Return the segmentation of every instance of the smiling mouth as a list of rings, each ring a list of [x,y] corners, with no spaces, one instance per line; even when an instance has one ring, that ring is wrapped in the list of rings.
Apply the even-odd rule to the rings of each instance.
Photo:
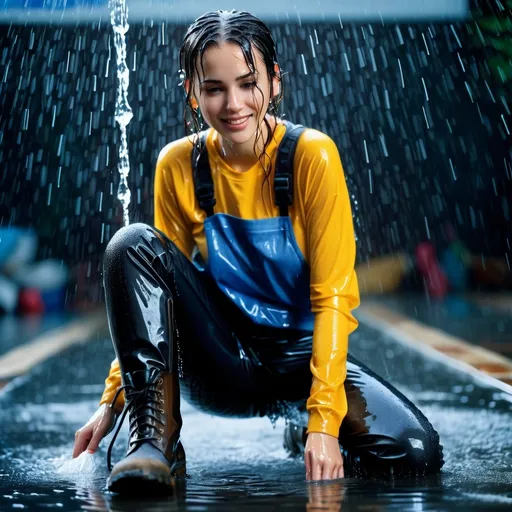
[[[234,120],[224,119],[223,120],[225,123],[232,125],[239,125],[244,123],[251,115]]]

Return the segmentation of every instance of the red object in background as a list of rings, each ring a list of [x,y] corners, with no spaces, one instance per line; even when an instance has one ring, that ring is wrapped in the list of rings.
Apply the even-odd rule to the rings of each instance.
[[[26,315],[35,314],[43,314],[45,309],[43,301],[39,290],[34,288],[24,288],[19,292],[18,301],[18,308],[17,306],[18,313]]]
[[[426,283],[427,289],[430,295],[437,298],[443,298],[446,294],[448,290],[448,280],[439,263],[434,246],[429,242],[421,242],[416,248],[415,254],[416,258],[416,265],[419,271],[424,278]]]

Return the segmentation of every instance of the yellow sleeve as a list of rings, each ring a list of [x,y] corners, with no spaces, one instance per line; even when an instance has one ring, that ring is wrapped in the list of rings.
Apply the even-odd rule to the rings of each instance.
[[[183,150],[183,141],[178,141],[167,146],[160,153],[156,167],[154,185],[154,218],[155,227],[166,234],[186,256],[190,257],[193,247],[193,240],[190,230],[182,216],[175,191],[174,177],[173,172],[179,173],[181,169],[171,169],[169,162],[173,161],[186,166],[187,156]],[[120,367],[116,358],[112,363],[109,374],[105,382],[105,388],[99,404],[110,404],[122,383]],[[118,397],[115,408],[116,413],[120,413],[124,406],[125,395],[123,391]]]
[[[165,147],[160,153],[156,167],[154,183],[154,221],[155,227],[167,235],[169,239],[173,241],[183,254],[190,258],[194,247],[194,242],[190,226],[185,219],[179,204],[175,180],[182,178],[181,167],[189,165],[190,152],[183,151],[183,142],[180,140]],[[173,161],[174,166],[170,167]]]
[[[354,270],[356,251],[351,207],[344,172],[337,147],[329,137],[315,130],[309,130],[302,135],[306,139],[298,146],[295,161],[295,166],[306,229],[307,257],[310,267],[310,289],[312,310],[315,315],[311,363],[312,384],[307,406],[309,413],[308,432],[326,433],[338,437],[339,429],[347,411],[347,402],[344,386],[348,348],[348,336],[357,326],[357,321],[350,311],[359,305],[359,293],[356,275]]]
[[[105,382],[105,387],[100,401],[100,405],[105,404],[110,405],[118,389],[122,385],[121,373],[118,361],[115,358],[111,365],[109,374]],[[123,392],[121,392],[116,402],[115,411],[118,414],[123,410],[125,398]]]

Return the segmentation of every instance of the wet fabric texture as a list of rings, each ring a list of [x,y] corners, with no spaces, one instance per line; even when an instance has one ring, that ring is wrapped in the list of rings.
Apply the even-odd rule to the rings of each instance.
[[[224,295],[207,273],[199,271],[163,233],[145,224],[134,224],[117,232],[107,247],[104,262],[104,280],[109,326],[122,374],[128,364],[131,372],[154,367],[166,371],[179,370],[183,398],[206,412],[218,415],[242,417],[270,415],[289,415],[301,429],[307,424],[305,405],[311,386],[310,368],[312,333],[307,331],[270,328],[254,324]],[[346,453],[345,462],[348,471],[352,466],[363,465],[366,474],[392,467],[419,473],[438,471],[442,464],[438,435],[423,414],[402,395],[354,359],[349,357],[345,385],[348,403],[348,412],[341,426],[339,439]],[[176,323],[169,326],[168,301],[173,297]],[[168,346],[170,328],[175,330],[176,347]],[[112,397],[108,385],[101,402],[106,404]]]
[[[256,324],[269,327],[313,330],[314,322],[309,295],[310,279],[309,268],[296,242],[290,217],[276,217],[267,219],[249,220],[223,214],[216,214],[204,220],[208,251],[207,271],[228,298],[247,316]]]

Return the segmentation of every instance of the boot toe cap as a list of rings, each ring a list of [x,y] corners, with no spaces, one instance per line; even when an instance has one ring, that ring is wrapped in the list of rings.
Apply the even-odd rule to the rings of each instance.
[[[173,484],[173,479],[171,473],[171,468],[162,453],[152,447],[147,447],[137,449],[136,451],[114,465],[108,481],[108,487],[111,492],[129,494],[145,494],[149,492],[167,491]]]

